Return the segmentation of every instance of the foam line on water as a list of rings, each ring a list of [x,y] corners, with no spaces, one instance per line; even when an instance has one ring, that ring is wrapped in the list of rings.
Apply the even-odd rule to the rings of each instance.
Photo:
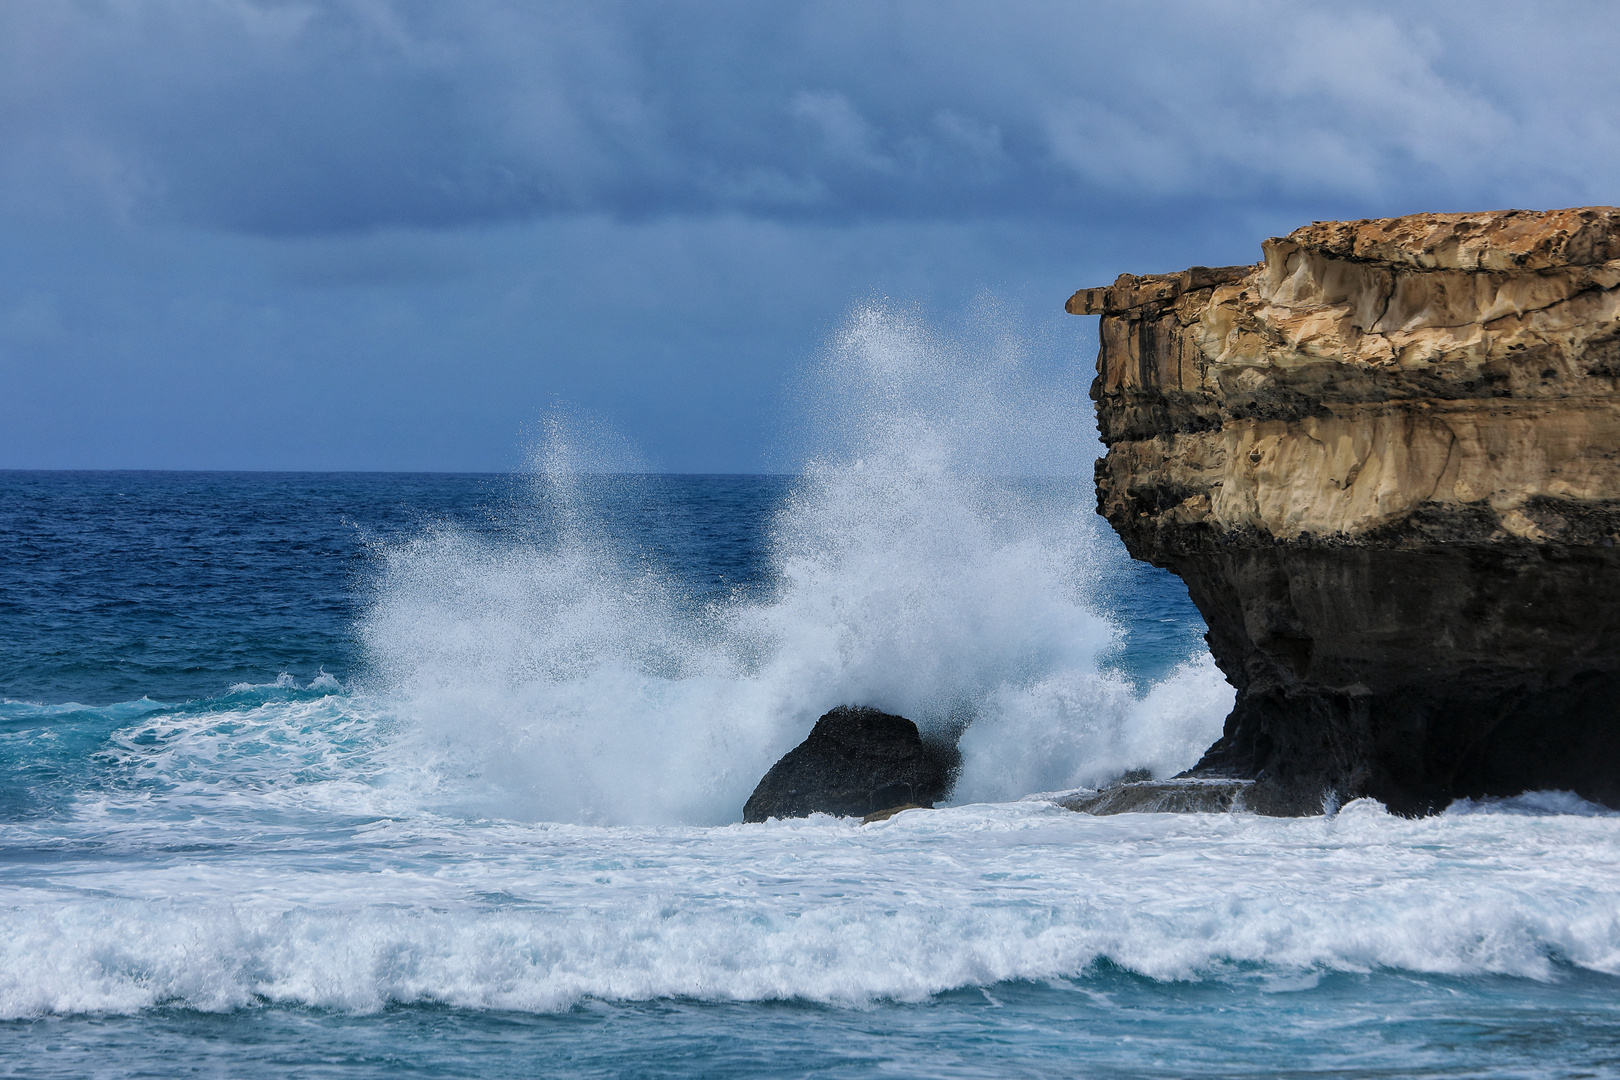
[[[1155,980],[1280,978],[1380,970],[1557,980],[1569,968],[1620,975],[1620,921],[1612,902],[1620,836],[1615,817],[1502,806],[1408,822],[1361,801],[1330,819],[1280,820],[1238,815],[1126,815],[1101,819],[1028,804],[913,812],[869,828],[823,818],[753,827],[635,829],[381,821],[352,833],[347,844],[271,858],[275,844],[234,858],[175,855],[136,874],[93,853],[57,866],[48,881],[2,882],[7,913],[0,935],[0,1016],[133,1011],[162,1004],[217,1011],[270,1002],[362,1011],[410,1001],[547,1013],[587,999],[805,1000],[852,1006],[883,999],[914,1001],[948,989],[1020,979],[1083,979],[1102,961]]]

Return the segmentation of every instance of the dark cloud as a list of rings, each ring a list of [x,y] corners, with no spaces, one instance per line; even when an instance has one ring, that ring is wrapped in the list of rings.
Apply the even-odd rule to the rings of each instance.
[[[662,468],[710,472],[782,465],[782,392],[854,305],[884,296],[950,324],[985,292],[1005,299],[1006,327],[1081,408],[1094,349],[1092,322],[1060,313],[1069,292],[1116,275],[1256,259],[1259,240],[1316,218],[1617,201],[1620,6],[1604,2],[1428,2],[913,0],[659,0],[0,0],[0,467],[506,468],[520,463],[518,434],[558,398],[605,417]]]
[[[600,215],[557,217],[497,229],[393,232],[274,239],[217,233],[23,227],[0,244],[0,468],[508,469],[523,464],[519,435],[558,399],[604,417],[662,470],[754,471],[795,464],[781,437],[781,395],[854,305],[883,298],[931,312],[947,327],[987,289],[1020,303],[1004,330],[1014,336],[1030,328],[1041,358],[1083,402],[1093,344],[1090,322],[1061,314],[1069,290],[1119,268],[1119,244],[1076,259],[1084,244],[1033,224],[893,222],[846,225],[678,217],[623,224]]]
[[[0,174],[10,206],[36,213],[99,213],[269,235],[340,233],[392,226],[439,228],[579,212],[624,218],[735,213],[771,219],[836,221],[1024,216],[1076,223],[1165,202],[1333,201],[1370,208],[1430,199],[1465,205],[1612,202],[1620,127],[1610,103],[1620,99],[1620,7],[1607,4],[1348,4],[1318,7],[1274,0],[1187,3],[901,2],[543,2],[487,0],[14,0],[0,8]]]

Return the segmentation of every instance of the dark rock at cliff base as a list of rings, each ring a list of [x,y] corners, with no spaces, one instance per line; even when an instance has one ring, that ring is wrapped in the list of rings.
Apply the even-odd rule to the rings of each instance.
[[[1558,788],[1620,808],[1620,208],[1412,215],[1394,219],[1317,223],[1264,242],[1262,263],[1120,279],[1072,297],[1070,312],[1101,315],[1098,377],[1091,391],[1107,456],[1096,464],[1099,507],[1135,557],[1179,574],[1207,622],[1210,652],[1238,693],[1223,735],[1190,775],[1251,781],[1243,805],[1260,813],[1318,814],[1325,798],[1375,797],[1397,813],[1432,813],[1454,799]]]
[[[869,707],[840,706],[821,716],[806,740],[779,760],[764,776],[744,807],[744,822],[760,822],[772,818],[804,817],[816,812],[859,817],[906,804],[928,807],[948,793],[960,760],[956,749],[925,742],[913,721]]]

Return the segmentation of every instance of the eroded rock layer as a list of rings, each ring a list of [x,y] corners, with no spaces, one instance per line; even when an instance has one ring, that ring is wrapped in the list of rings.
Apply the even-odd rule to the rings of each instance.
[[[1211,652],[1239,693],[1224,733],[1193,774],[1258,780],[1246,802],[1282,813],[1316,812],[1325,797],[1374,796],[1400,812],[1431,811],[1454,799],[1560,787],[1620,807],[1620,414],[1620,209],[1599,207],[1546,212],[1508,211],[1315,224],[1264,244],[1261,264],[1120,279],[1074,295],[1069,312],[1102,315],[1095,401],[1107,456],[1097,463],[1099,507],[1135,556],[1180,574],[1208,623]]]

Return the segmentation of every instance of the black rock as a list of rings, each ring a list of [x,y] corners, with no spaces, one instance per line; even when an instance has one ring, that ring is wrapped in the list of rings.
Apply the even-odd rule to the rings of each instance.
[[[1556,542],[1456,541],[1381,549],[1353,538],[1333,547],[1278,544],[1206,555],[1151,552],[1185,580],[1208,625],[1210,650],[1239,692],[1223,733],[1191,775],[1256,779],[1246,805],[1260,813],[1319,814],[1326,794],[1342,802],[1369,795],[1397,813],[1412,815],[1441,811],[1452,799],[1515,795],[1523,791],[1562,789],[1620,808],[1620,549]]]
[[[760,822],[772,818],[804,817],[819,812],[842,816],[862,816],[904,804],[929,806],[949,793],[959,766],[960,754],[954,747],[925,743],[913,721],[869,707],[841,706],[822,715],[806,740],[781,758],[762,779],[744,806],[744,822]]]

